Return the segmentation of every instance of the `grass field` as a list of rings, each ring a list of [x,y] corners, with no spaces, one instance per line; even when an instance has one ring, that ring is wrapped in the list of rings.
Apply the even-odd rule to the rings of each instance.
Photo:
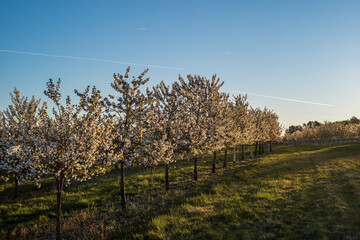
[[[193,161],[179,161],[171,166],[170,173],[171,189],[167,194],[164,190],[164,166],[159,166],[152,171],[144,169],[127,169],[127,192],[130,208],[125,212],[121,212],[119,189],[119,174],[115,171],[86,183],[75,184],[65,189],[63,201],[63,238],[68,239],[360,239],[360,144],[348,144],[338,146],[276,146],[272,154],[233,163],[229,161],[228,167],[224,170],[222,164],[223,155],[218,155],[218,172],[211,175],[211,157],[199,160],[199,182],[192,181]],[[19,189],[20,197],[17,201],[12,200],[12,184],[7,185],[5,191],[0,193],[0,239],[50,239],[55,237],[55,188],[49,179],[39,191],[31,184],[20,184]]]

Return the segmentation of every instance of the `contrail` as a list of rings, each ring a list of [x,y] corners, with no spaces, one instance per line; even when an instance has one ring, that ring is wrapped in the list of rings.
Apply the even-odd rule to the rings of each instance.
[[[67,56],[50,54],[40,53],[31,52],[19,51],[12,50],[0,49],[0,52],[12,53],[19,54],[34,55],[38,56],[51,57],[58,58],[73,59],[80,60],[93,61],[111,63],[127,65],[141,66],[145,67],[154,68],[166,69],[173,70],[185,70],[182,68],[172,67],[155,65],[143,64],[134,63],[110,60],[101,59],[93,58],[80,57],[72,56]]]
[[[244,93],[250,95],[262,97],[275,99],[279,100],[295,102],[308,104],[324,106],[329,107],[334,107],[334,105],[333,105],[322,103],[308,101],[295,99],[285,98],[281,97],[271,96],[259,94],[247,92],[233,91],[227,91],[229,92]]]

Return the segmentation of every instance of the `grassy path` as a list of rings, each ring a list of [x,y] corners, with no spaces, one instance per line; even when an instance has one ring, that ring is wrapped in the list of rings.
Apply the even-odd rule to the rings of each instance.
[[[154,171],[129,169],[127,173],[127,189],[130,206],[126,213],[121,213],[119,205],[119,174],[113,172],[92,182],[73,185],[67,189],[64,198],[65,219],[63,228],[65,239],[246,239],[360,239],[360,144],[349,144],[339,146],[277,146],[274,154],[229,164],[226,170],[221,169],[223,156],[219,155],[218,166],[220,171],[215,175],[211,174],[211,158],[205,158],[200,161],[200,181],[196,182],[191,181],[192,161],[180,161],[172,165],[170,172],[172,188],[168,194],[163,191],[164,166],[159,166]],[[53,237],[55,212],[55,198],[53,186],[49,181],[42,190],[34,190],[31,184],[20,185],[21,198],[14,203],[11,199],[11,185],[0,195],[0,221],[1,237],[19,239],[23,238],[48,239]]]

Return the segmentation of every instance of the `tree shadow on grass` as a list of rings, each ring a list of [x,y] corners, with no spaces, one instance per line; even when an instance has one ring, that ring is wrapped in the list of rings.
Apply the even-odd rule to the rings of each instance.
[[[324,176],[318,172],[328,165],[334,167],[339,159],[345,156],[359,155],[360,151],[357,145],[346,145],[334,147],[310,146],[279,146],[275,148],[276,153],[233,163],[229,160],[229,167],[225,169],[220,168],[217,174],[209,174],[211,157],[207,158],[200,164],[201,170],[200,181],[196,182],[192,181],[190,172],[185,176],[178,179],[177,186],[167,194],[160,188],[161,184],[155,187],[148,187],[146,191],[140,189],[143,185],[137,181],[138,175],[145,172],[127,168],[126,177],[132,181],[128,190],[129,210],[124,213],[120,211],[117,185],[120,177],[116,171],[87,183],[73,185],[67,191],[64,202],[65,214],[74,210],[89,208],[89,203],[94,202],[107,214],[106,210],[109,204],[113,205],[116,213],[108,217],[104,224],[110,228],[107,233],[107,239],[124,239],[143,238],[156,239],[161,238],[161,230],[156,230],[157,226],[153,220],[168,216],[178,217],[184,221],[170,219],[168,223],[164,223],[164,229],[171,230],[168,237],[174,239],[194,238],[199,239],[213,239],[226,238],[230,239],[253,238],[276,238],[282,236],[286,238],[300,238],[297,236],[320,238],[320,236],[350,236],[346,227],[336,230],[330,227],[332,219],[321,213],[327,210],[328,204],[322,205],[316,202],[328,197],[324,191],[320,191],[324,185]],[[337,180],[345,173],[332,168],[327,179]],[[180,167],[191,167],[193,161],[176,163]],[[44,214],[42,211],[34,215],[30,214],[28,220]],[[163,165],[155,171],[155,174],[163,174]],[[195,210],[186,209],[185,204],[195,206]],[[176,176],[180,171],[173,169],[171,176]],[[354,193],[350,190],[347,198],[351,199]],[[357,205],[350,200],[354,204],[349,209],[356,209]],[[91,199],[87,202],[81,202],[82,198]],[[313,205],[319,208],[319,212],[314,211]],[[274,187],[274,181],[278,181],[280,185]],[[267,191],[274,195],[267,198]],[[76,191],[84,194],[75,195]],[[356,231],[355,226],[349,229]],[[345,171],[354,171],[353,168]]]
[[[357,155],[358,159],[360,150],[354,151],[350,154],[345,153],[354,150],[352,146],[339,148],[330,148],[325,151],[315,152],[296,159],[291,159],[275,164],[258,165],[256,161],[241,167],[233,174],[219,176],[215,179],[210,179],[204,182],[188,193],[177,204],[166,207],[149,218],[146,230],[142,230],[146,237],[155,239],[161,236],[176,239],[240,239],[244,238],[257,239],[261,238],[268,239],[286,238],[291,239],[355,239],[359,238],[360,208],[357,199],[360,190],[353,181],[360,169],[359,164],[343,169],[335,169],[337,161],[341,161],[344,156]],[[197,203],[193,200],[201,194],[214,195],[209,203],[216,210],[208,216],[204,213],[202,218],[195,218],[189,215],[181,206]],[[298,180],[304,178],[305,182],[297,181],[293,184],[300,184],[292,188],[286,189],[278,196],[274,194],[276,199],[269,199],[265,196],[257,195],[258,192],[275,191],[276,186],[268,185],[267,180],[271,181],[273,179],[284,180],[292,175],[296,175]],[[173,216],[173,222],[177,218],[183,218],[187,220],[177,224],[169,223],[174,229],[168,228],[169,236],[162,232],[166,227],[157,231],[152,219],[160,219],[164,216]],[[223,199],[218,194],[218,185],[222,182],[235,185],[235,189],[230,189],[235,196],[237,191],[241,192],[237,197],[243,201]],[[243,177],[248,177],[245,173],[249,168],[255,169],[257,176],[245,181]],[[326,167],[330,165],[325,177],[321,170]],[[292,168],[288,166],[288,160],[292,164]],[[226,194],[226,190],[223,191],[219,194]]]

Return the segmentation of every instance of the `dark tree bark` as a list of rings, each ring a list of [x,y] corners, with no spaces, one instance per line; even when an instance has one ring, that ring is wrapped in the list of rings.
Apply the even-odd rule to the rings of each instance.
[[[125,190],[125,180],[124,167],[124,163],[125,162],[121,161],[121,172],[120,187],[121,203],[122,210],[126,210],[127,206]]]
[[[167,163],[165,167],[165,188],[167,192],[169,189],[169,163]]]
[[[265,152],[264,151],[264,143],[262,143],[262,156]]]
[[[226,168],[227,164],[227,156],[228,148],[225,148],[225,154],[224,158],[223,167]]]
[[[214,154],[212,168],[212,173],[215,173],[216,171],[216,151],[214,151]]]
[[[194,157],[194,180],[197,181],[198,179],[197,163],[197,157]]]
[[[255,145],[255,149],[254,154],[256,158],[257,155],[258,143],[257,141]]]
[[[57,240],[61,240],[61,199],[63,188],[64,180],[64,176],[62,173],[59,178],[56,179],[57,187],[57,210],[56,227],[56,238]]]
[[[258,154],[260,157],[261,153],[261,143],[259,141],[258,146]]]
[[[13,199],[17,199],[18,195],[18,180],[16,172],[14,175],[14,192]]]
[[[242,147],[242,160],[246,159],[245,158],[245,154],[244,145],[240,146]]]
[[[272,151],[272,142],[270,140],[270,154]]]
[[[258,155],[261,155],[261,143],[259,141],[258,148]]]

